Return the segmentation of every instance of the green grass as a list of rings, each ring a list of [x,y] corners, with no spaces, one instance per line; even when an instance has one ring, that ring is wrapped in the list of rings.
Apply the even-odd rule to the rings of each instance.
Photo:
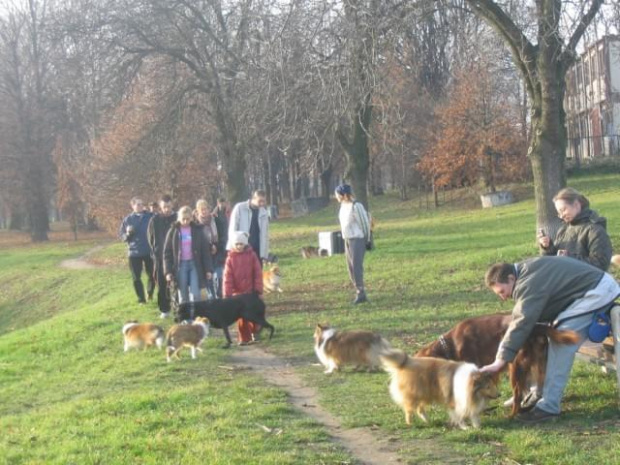
[[[199,358],[166,365],[162,351],[123,353],[120,329],[126,319],[154,320],[156,307],[135,305],[121,243],[109,247],[98,255],[103,262],[119,263],[102,270],[73,271],[57,268],[62,259],[79,255],[92,244],[82,243],[64,248],[54,244],[2,251],[0,262],[0,463],[219,463],[352,463],[352,459],[330,441],[322,427],[289,407],[284,392],[269,386],[250,372],[224,370],[218,367],[227,363],[227,352],[219,349],[220,337],[208,340]],[[508,412],[501,407],[484,417],[481,430],[460,432],[447,426],[447,414],[441,409],[432,410],[428,426],[416,420],[412,429],[405,426],[403,413],[389,399],[386,374],[341,372],[326,377],[316,365],[311,336],[316,322],[328,322],[341,329],[361,328],[379,331],[397,346],[413,352],[467,316],[510,310],[482,285],[487,266],[497,261],[514,261],[536,254],[534,204],[528,187],[520,188],[520,203],[491,210],[471,209],[471,202],[455,200],[437,210],[421,210],[419,200],[401,202],[391,195],[372,199],[372,210],[377,222],[375,251],[367,254],[365,270],[370,304],[357,307],[350,305],[353,295],[342,256],[302,261],[299,247],[316,244],[317,231],[338,229],[335,204],[309,217],[273,222],[271,235],[272,249],[280,258],[285,294],[267,297],[269,319],[277,328],[274,340],[263,344],[267,350],[290,359],[303,379],[319,391],[321,405],[339,417],[346,427],[373,426],[378,432],[401,440],[403,463],[481,463],[583,464],[589,461],[620,465],[620,420],[615,376],[606,376],[594,365],[576,362],[564,401],[562,418],[555,424],[524,427],[506,418]],[[608,219],[608,229],[618,252],[620,245],[620,175],[592,174],[573,178],[570,184],[588,195],[594,208]],[[282,435],[268,434],[256,425],[282,429]],[[502,384],[503,399],[509,396],[508,385]]]

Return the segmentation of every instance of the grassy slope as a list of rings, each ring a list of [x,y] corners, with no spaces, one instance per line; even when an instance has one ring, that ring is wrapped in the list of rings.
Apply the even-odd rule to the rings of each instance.
[[[207,341],[205,353],[196,361],[166,365],[160,352],[122,354],[120,330],[122,322],[133,317],[145,321],[155,316],[154,306],[142,308],[135,305],[127,270],[120,266],[101,271],[65,271],[55,266],[63,258],[76,255],[89,246],[83,243],[79,248],[50,245],[4,252],[0,257],[0,426],[0,463],[335,463],[348,458],[328,441],[322,429],[288,408],[282,392],[264,385],[249,374],[218,369],[226,361],[218,339]],[[297,362],[306,381],[319,389],[322,404],[341,417],[348,427],[375,425],[387,434],[404,439],[403,455],[409,463],[441,463],[439,449],[454,449],[462,463],[501,463],[507,457],[522,463],[620,463],[617,446],[620,434],[615,377],[604,376],[595,366],[576,364],[564,404],[565,418],[555,425],[524,428],[507,420],[503,408],[486,417],[480,431],[462,432],[446,428],[446,414],[440,409],[431,412],[429,426],[416,422],[414,428],[405,428],[402,412],[392,404],[387,393],[386,374],[339,373],[327,378],[315,364],[311,338],[314,324],[325,320],[341,328],[365,328],[380,331],[396,345],[412,352],[466,316],[510,309],[482,286],[484,272],[490,262],[516,260],[536,253],[533,243],[533,200],[487,211],[448,206],[436,212],[420,210],[417,202],[401,202],[387,196],[374,201],[377,250],[367,255],[366,276],[371,304],[353,308],[349,303],[352,296],[342,256],[303,261],[298,247],[316,243],[316,232],[336,227],[336,206],[307,218],[274,222],[271,241],[283,269],[285,293],[280,298],[268,296],[270,318],[277,328],[277,338],[264,346]],[[617,201],[620,188],[617,175],[594,175],[573,179],[571,184],[589,195],[595,209],[608,218],[613,243],[620,249],[620,206]],[[420,450],[410,438],[432,438],[438,449]],[[113,246],[101,254],[106,261],[123,254],[121,246]],[[283,429],[280,436],[266,434],[256,424]]]

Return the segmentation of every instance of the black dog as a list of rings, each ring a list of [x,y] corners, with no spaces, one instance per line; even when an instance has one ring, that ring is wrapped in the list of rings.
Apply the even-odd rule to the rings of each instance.
[[[251,293],[223,299],[219,299],[208,301],[199,301],[193,303],[194,311],[193,317],[206,317],[209,321],[211,326],[215,328],[222,329],[227,340],[226,348],[230,347],[232,341],[228,329],[229,326],[236,322],[239,318],[243,318],[253,323],[260,325],[261,330],[265,327],[270,329],[269,339],[271,339],[275,330],[274,326],[267,322],[265,318],[265,304],[256,293]],[[180,305],[179,319],[183,320],[187,320],[191,319],[191,307],[189,303]]]

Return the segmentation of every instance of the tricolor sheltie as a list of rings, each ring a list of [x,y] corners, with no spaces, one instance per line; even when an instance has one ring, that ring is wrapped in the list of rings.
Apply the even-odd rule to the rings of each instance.
[[[345,365],[353,365],[357,368],[366,367],[373,370],[381,367],[380,355],[391,351],[390,343],[378,334],[367,331],[346,331],[340,332],[326,325],[318,324],[314,332],[315,352],[320,361],[326,368],[325,373],[329,374]]]
[[[476,429],[480,424],[479,415],[484,409],[488,400],[499,397],[498,389],[491,374],[480,372],[474,364],[429,357],[410,357],[402,351],[394,350],[380,358],[385,369],[391,374],[390,393],[393,400],[404,409],[406,423],[411,426],[411,414],[416,413],[423,421],[427,421],[424,411],[428,405],[442,405],[448,408],[452,424],[466,430],[468,419]]]
[[[199,317],[194,320],[192,324],[178,324],[171,327],[167,334],[167,348],[166,353],[167,361],[170,362],[172,357],[179,359],[179,353],[183,347],[190,347],[192,359],[196,359],[196,351],[202,352],[200,346],[209,333],[209,322],[207,318]]]

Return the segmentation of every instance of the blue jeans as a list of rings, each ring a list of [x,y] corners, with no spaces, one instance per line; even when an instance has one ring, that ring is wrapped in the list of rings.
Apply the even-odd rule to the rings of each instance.
[[[199,279],[196,267],[193,260],[182,260],[179,265],[179,269],[177,273],[177,279],[180,296],[180,303],[185,303],[190,301],[190,293],[191,295],[191,301],[197,301],[201,300]]]

